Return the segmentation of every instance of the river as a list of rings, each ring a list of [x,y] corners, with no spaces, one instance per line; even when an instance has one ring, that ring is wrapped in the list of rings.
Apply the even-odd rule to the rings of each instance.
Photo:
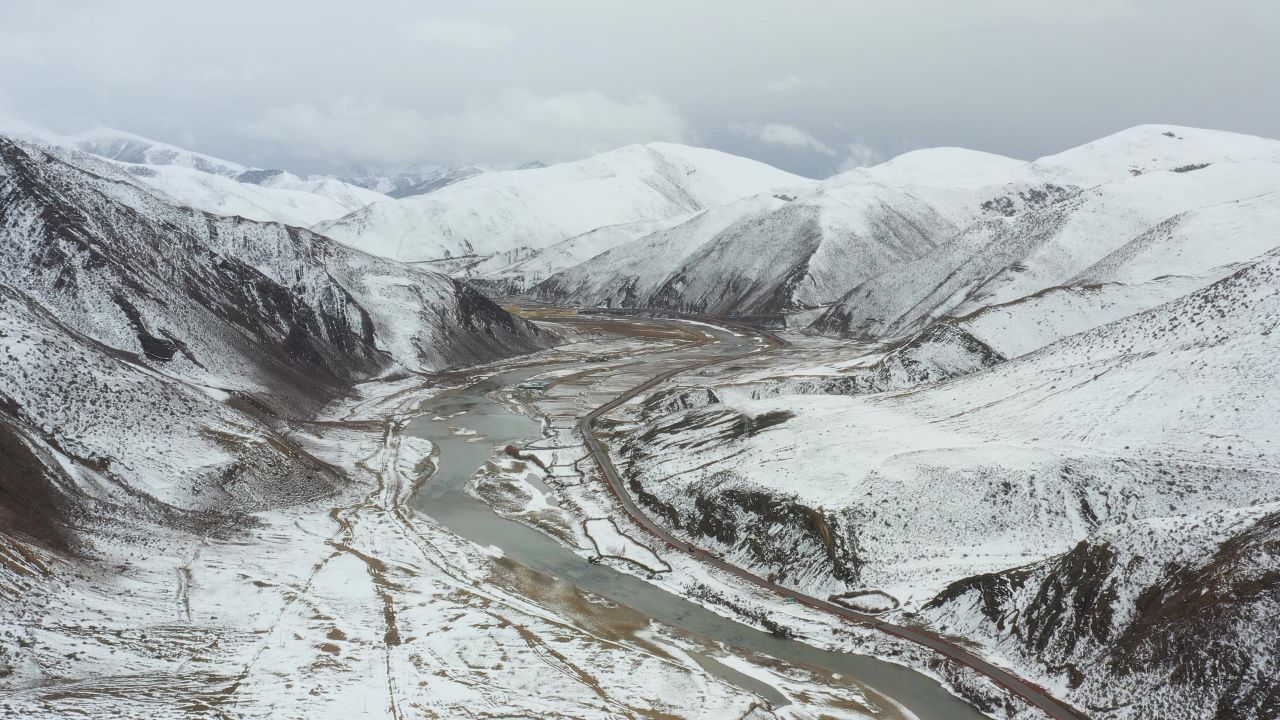
[[[404,433],[428,439],[440,449],[437,469],[414,498],[415,507],[453,532],[480,545],[500,547],[505,557],[534,571],[619,603],[657,622],[720,643],[767,655],[782,661],[824,669],[855,681],[898,703],[921,720],[961,720],[986,718],[975,708],[945,690],[937,681],[910,669],[869,656],[828,651],[794,640],[784,639],[727,618],[657,586],[602,564],[593,564],[541,532],[496,514],[489,506],[467,495],[466,484],[472,475],[507,444],[521,445],[541,437],[540,421],[517,413],[490,398],[489,394],[550,370],[575,367],[562,361],[505,371],[460,389],[448,391],[425,402],[420,415],[404,428]],[[787,700],[773,687],[703,656],[698,659],[708,671],[733,684],[756,693],[778,706]],[[712,357],[749,351],[753,338],[707,328],[719,340],[696,351]],[[572,606],[577,613],[610,612],[606,606],[584,603]],[[592,618],[574,618],[587,626],[600,622]],[[636,362],[655,363],[654,355]],[[680,357],[688,357],[690,350],[684,349]]]

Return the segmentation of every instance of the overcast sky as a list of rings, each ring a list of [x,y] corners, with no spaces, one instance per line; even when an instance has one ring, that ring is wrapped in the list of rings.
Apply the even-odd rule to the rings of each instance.
[[[1140,123],[1164,122],[1280,137],[1280,2],[1075,0],[1071,2],[1005,1],[706,0],[447,2],[398,1],[113,2],[6,2],[0,12],[0,112],[68,133],[101,123],[249,164],[308,172],[334,171],[355,163],[474,162],[491,165],[572,159],[628,143],[667,140],[714,147],[816,177],[920,147],[958,145],[1030,159]]]

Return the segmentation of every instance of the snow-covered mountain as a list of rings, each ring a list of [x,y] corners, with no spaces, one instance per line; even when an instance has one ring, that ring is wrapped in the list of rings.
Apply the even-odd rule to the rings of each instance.
[[[538,299],[588,306],[658,308],[731,315],[776,316],[790,324],[814,322],[815,331],[840,336],[877,337],[916,333],[934,318],[1020,299],[1065,283],[1116,248],[1181,213],[1274,190],[1280,142],[1255,137],[1183,127],[1150,125],[1136,127],[1068,151],[1029,162],[958,148],[935,148],[910,152],[873,167],[855,169],[821,182],[779,187],[692,215],[681,224],[665,224],[642,236],[644,224],[597,228],[562,246],[508,256],[497,255],[465,270],[478,283],[512,293],[528,288]]]
[[[431,193],[465,179],[487,171],[483,168],[473,165],[462,165],[458,166],[448,165],[423,174],[420,178],[411,184],[401,187],[397,187],[386,192],[388,196],[395,198],[401,198]]]
[[[387,196],[395,196],[413,187],[429,183],[451,174],[456,169],[452,166],[435,166],[415,164],[396,169],[392,169],[373,164],[367,165],[363,164],[353,166],[336,175],[336,179],[348,184],[371,190]]]
[[[474,263],[502,253],[539,250],[602,227],[656,221],[721,205],[774,187],[807,183],[804,179],[754,161],[714,151],[667,143],[628,146],[582,160],[533,169],[483,173],[454,183],[430,193],[372,205],[346,216],[317,226],[317,230],[356,248],[404,261],[421,262],[469,260]]]
[[[550,278],[534,289],[539,298],[588,305],[665,308],[716,314],[764,315],[808,310],[828,305],[861,281],[870,279],[921,256],[980,217],[1000,218],[1006,213],[1052,202],[1068,191],[1058,186],[1008,180],[1005,184],[972,186],[980,178],[996,177],[1002,171],[1023,166],[1018,160],[950,148],[914,152],[874,168],[855,170],[811,186],[758,195],[733,205],[717,208],[676,228],[620,246]],[[910,174],[937,179],[935,184],[906,181]]]
[[[359,381],[391,371],[428,370],[502,357],[546,344],[539,332],[452,279],[363,254],[297,227],[218,216],[177,205],[110,163],[72,150],[34,146],[0,137],[0,329],[4,443],[24,459],[17,507],[5,496],[5,515],[22,506],[25,492],[54,499],[44,519],[62,527],[50,537],[62,537],[71,513],[88,512],[95,503],[135,512],[175,513],[174,522],[195,521],[187,512],[250,510],[327,492],[337,480],[323,465],[282,444],[249,408],[310,408]]]
[[[257,169],[115,129],[99,128],[71,135],[63,135],[5,119],[0,125],[0,131],[17,138],[44,145],[54,145],[82,151],[120,164],[121,168],[182,204],[209,212],[267,222],[280,222],[300,227],[306,227],[347,214],[370,203],[389,199],[384,194],[326,176],[299,177],[286,171]]]
[[[370,203],[389,199],[377,193],[326,178],[302,179],[285,172],[248,170],[229,177],[178,166],[127,165],[124,170],[182,204],[220,215],[237,216],[264,222],[279,222],[299,227],[308,227],[323,220],[340,216]],[[271,173],[270,177],[256,180],[266,173]]]
[[[88,153],[112,160],[135,165],[177,166],[220,176],[234,176],[248,169],[246,166],[116,129],[101,127],[61,138],[61,142]]]
[[[896,616],[977,641],[988,654],[1100,718],[1264,718],[1275,715],[1279,560],[1273,551],[1280,503],[1277,337],[1280,324],[1280,142],[1189,128],[1144,126],[1033,163],[991,163],[990,169],[954,171],[926,186],[921,155],[840,176],[844,182],[915,191],[922,187],[984,193],[995,187],[1023,188],[979,203],[982,213],[931,248],[864,281],[819,319],[814,328],[858,343],[811,338],[771,361],[748,362],[715,378],[687,376],[615,418],[615,437],[637,496],[670,526],[763,574],[817,593],[875,590],[903,602]],[[604,273],[601,261],[652,241],[645,237],[585,263]]]
[[[1048,181],[1087,187],[1113,181],[1126,175],[1133,176],[1156,171],[1189,172],[1211,163],[1230,163],[1257,160],[1280,161],[1280,141],[1237,133],[1181,126],[1150,124],[1136,126],[1068,150],[1032,161],[1026,170]]]
[[[647,402],[629,410],[617,441],[638,497],[670,525],[762,574],[820,593],[870,589],[893,596],[939,631],[977,639],[993,655],[1100,717],[1268,717],[1277,688],[1272,666],[1280,649],[1271,619],[1279,606],[1274,518],[1280,497],[1280,424],[1274,411],[1280,379],[1280,253],[1279,247],[1249,261],[1220,280],[1156,307],[1059,340],[1012,361],[993,354],[943,378],[919,372],[940,358],[945,369],[985,351],[963,335],[927,337],[934,348],[974,346],[947,359],[907,343],[875,363],[802,368],[763,362],[715,380],[684,376],[698,387],[671,390],[701,402]]]
[[[367,189],[394,198],[400,198],[429,193],[458,181],[488,171],[478,165],[445,165],[437,167],[412,166],[400,171],[390,171],[374,166],[357,166],[334,178],[344,183]]]
[[[875,337],[900,335],[923,328],[930,320],[949,314],[963,315],[985,307],[1010,303],[1068,284],[1082,285],[1108,281],[1104,274],[1092,278],[1089,268],[1133,241],[1148,244],[1163,231],[1157,228],[1187,213],[1280,190],[1280,142],[1227,133],[1146,125],[1030,164],[1019,172],[1068,181],[1072,187],[1092,186],[1044,207],[975,223],[938,244],[931,252],[854,287],[813,325],[818,332],[844,336]],[[1204,236],[1188,243],[1199,270],[1207,270],[1214,262],[1214,229],[1201,225]],[[1178,271],[1157,270],[1137,281],[1155,281]]]
[[[635,222],[601,227],[575,236],[543,249],[516,253],[517,257],[513,260],[508,253],[498,254],[467,268],[467,280],[473,284],[499,294],[515,295],[526,291],[558,272],[577,265],[616,247],[682,223],[698,213],[688,213],[660,220]]]

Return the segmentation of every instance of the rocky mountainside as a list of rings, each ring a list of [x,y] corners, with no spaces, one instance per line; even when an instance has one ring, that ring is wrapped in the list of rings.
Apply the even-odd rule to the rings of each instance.
[[[0,138],[0,361],[1,441],[5,446],[3,513],[30,542],[68,546],[82,523],[139,512],[189,526],[226,521],[227,513],[278,505],[332,490],[339,476],[277,436],[272,424],[346,392],[352,383],[392,372],[425,371],[528,351],[547,344],[540,332],[452,279],[360,253],[299,228],[214,215],[176,205],[107,161],[59,148],[45,148]]]
[[[1055,675],[1092,708],[1121,717],[1271,717],[1280,707],[1280,690],[1273,673],[1280,642],[1268,620],[1280,606],[1280,543],[1276,542],[1279,493],[1275,442],[1280,429],[1270,408],[1274,403],[1276,332],[1280,327],[1280,252],[1274,251],[1217,283],[1164,306],[1054,344],[1007,371],[1030,379],[1030,372],[1055,367],[1054,383],[1092,372],[1094,380],[1069,384],[1057,416],[1041,410],[1040,429],[1053,420],[1079,429],[1078,441],[1140,476],[1138,481],[1098,495],[1110,478],[1075,477],[1092,531],[1065,553],[1023,567],[957,581],[924,606],[925,614],[946,630],[988,640],[994,650],[1035,671]]]
[[[575,162],[522,170],[484,173],[453,183],[431,193],[373,205],[317,227],[319,231],[354,247],[383,256],[410,262],[468,261],[446,265],[455,271],[499,254],[540,250],[580,234],[607,226],[659,220],[720,205],[774,187],[808,182],[800,178],[751,160],[715,151],[665,143],[625,147]]]
[[[925,607],[926,613],[949,632],[992,639],[995,650],[1038,672],[1051,672],[1088,703],[1083,706],[1100,717],[1153,717],[1270,718],[1280,713],[1280,690],[1274,681],[1275,659],[1280,647],[1270,621],[1280,610],[1280,587],[1276,567],[1276,548],[1280,543],[1280,504],[1270,503],[1241,509],[1128,522],[1101,530],[1061,555],[1022,568],[967,578],[949,587]]]

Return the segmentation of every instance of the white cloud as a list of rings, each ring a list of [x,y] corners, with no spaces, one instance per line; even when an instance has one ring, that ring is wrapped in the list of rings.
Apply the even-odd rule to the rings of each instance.
[[[877,164],[883,160],[883,156],[878,150],[860,141],[856,141],[845,144],[845,155],[838,166],[838,172],[843,172],[860,167],[865,167]]]
[[[414,109],[368,101],[342,100],[320,107],[308,103],[274,107],[241,129],[248,135],[283,143],[300,155],[349,162],[475,162],[499,164],[531,160],[553,161],[578,158],[630,143],[656,141],[684,141],[688,133],[686,122],[675,108],[658,96],[644,92],[620,101],[593,90],[546,95],[511,88],[492,98],[474,98],[460,112],[426,115]]]
[[[493,50],[502,47],[511,41],[513,33],[509,28],[468,19],[430,18],[419,20],[409,25],[407,29],[413,40],[432,45],[462,50],[477,51]]]
[[[730,128],[733,132],[743,136],[752,138],[767,144],[784,146],[789,148],[809,150],[827,155],[836,156],[836,151],[807,132],[793,125],[776,123],[761,124],[757,123],[732,124]]]
[[[805,89],[817,89],[824,88],[827,84],[825,80],[821,78],[789,74],[781,77],[768,79],[764,82],[766,89],[776,93],[785,93]]]

